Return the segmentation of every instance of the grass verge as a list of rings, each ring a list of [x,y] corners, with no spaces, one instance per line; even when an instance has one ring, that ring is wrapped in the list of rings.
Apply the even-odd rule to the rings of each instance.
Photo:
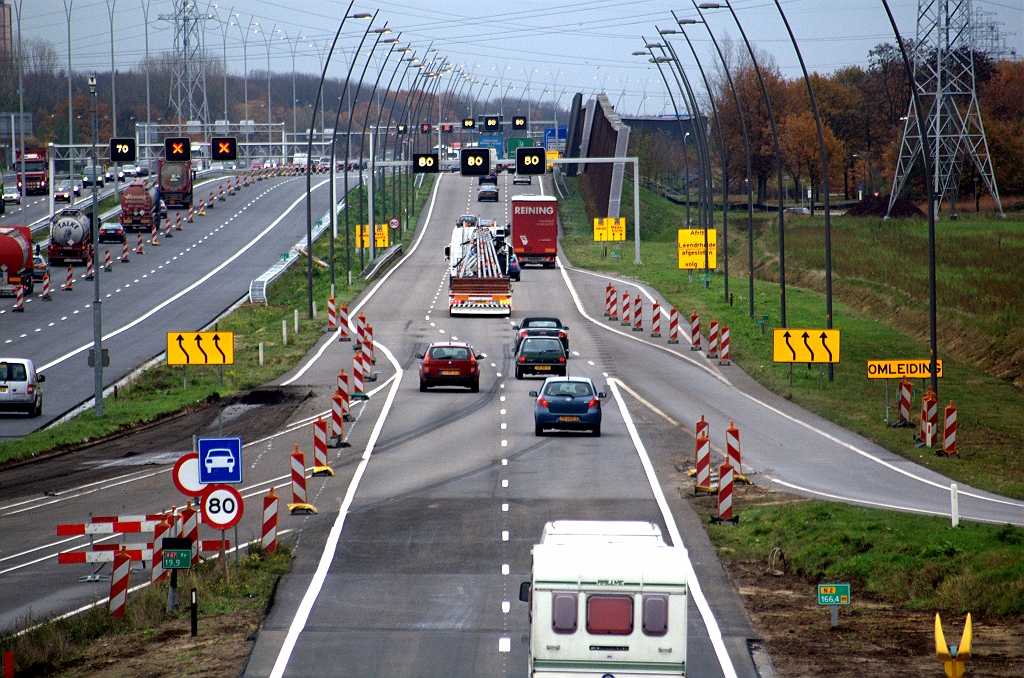
[[[735,274],[741,261],[746,262],[747,243],[745,214],[730,212],[729,246],[732,253],[730,290],[735,297],[733,306],[725,299],[723,273],[713,273],[709,290],[677,268],[675,230],[684,220],[685,209],[641,188],[641,266],[633,265],[632,240],[618,245],[619,257],[603,256],[603,246],[592,241],[592,229],[579,179],[567,178],[569,197],[559,203],[565,236],[561,244],[571,264],[593,270],[610,271],[648,283],[687,316],[695,308],[706,322],[713,316],[730,328],[732,360],[766,387],[812,411],[900,455],[979,488],[1024,499],[1024,409],[1024,395],[1011,384],[976,367],[945,358],[939,405],[946,406],[952,398],[959,408],[958,447],[961,459],[938,458],[931,450],[914,448],[910,429],[892,429],[885,422],[885,381],[866,379],[866,361],[870,359],[927,357],[927,343],[838,300],[834,304],[834,326],[842,331],[842,362],[835,367],[835,381],[819,387],[819,369],[796,364],[791,385],[787,367],[771,362],[771,329],[779,322],[779,285],[769,280],[755,279],[754,296],[756,313],[770,315],[766,335],[748,316],[748,277]],[[824,296],[815,290],[787,285],[788,326],[812,328],[824,326]],[[760,215],[755,225],[755,240],[764,241],[775,217]],[[770,270],[771,255],[759,246],[755,254],[755,271]],[[632,188],[624,185],[621,214],[632,215]],[[915,382],[915,402],[919,409],[921,382]],[[847,256],[843,249],[834,249],[835,260]],[[895,397],[895,382],[890,384],[890,398]],[[632,239],[632,223],[627,236]]]
[[[97,419],[91,409],[66,423],[38,431],[20,439],[0,443],[0,464],[48,451],[95,440],[204,402],[215,393],[223,396],[253,388],[273,380],[291,369],[323,335],[326,324],[327,299],[330,293],[330,271],[318,265],[313,266],[313,297],[317,303],[318,316],[310,321],[307,312],[307,270],[303,257],[269,287],[267,305],[246,303],[219,322],[218,330],[235,333],[235,364],[223,369],[223,383],[219,383],[216,368],[190,368],[185,389],[183,368],[162,365],[145,372],[137,381],[105,400],[105,417]],[[336,278],[335,295],[338,304],[349,303],[365,289],[367,282],[359,277],[359,255],[353,251],[353,283],[347,284],[345,234],[340,230],[335,244]],[[357,198],[362,200],[365,215],[365,189],[354,191],[350,201],[351,243],[355,244],[354,233],[360,212]],[[416,214],[425,205],[433,185],[433,175],[425,175],[427,179],[416,195]],[[325,261],[329,258],[329,237],[323,237],[313,245],[313,256]],[[412,240],[415,228],[405,228],[401,240],[407,249]],[[288,344],[282,344],[282,321],[288,322]],[[294,332],[294,309],[299,309],[300,329]],[[264,344],[264,365],[259,364],[259,344]],[[345,210],[341,210],[339,219],[344,223]]]
[[[190,673],[198,661],[224,661],[217,648],[222,646],[236,663],[232,671],[224,670],[219,675],[237,675],[251,644],[250,637],[259,627],[279,578],[292,568],[292,549],[281,543],[273,554],[262,553],[257,540],[252,551],[235,563],[234,558],[227,557],[227,574],[220,560],[209,560],[192,569],[179,571],[178,584],[179,610],[171,615],[166,614],[167,582],[141,589],[128,597],[125,617],[111,617],[106,606],[100,606],[70,618],[47,623],[24,635],[0,637],[0,651],[14,652],[16,675],[95,675],[97,671],[108,670],[110,665],[156,652],[160,643],[176,638],[186,645],[185,652],[171,659],[185,673]],[[192,587],[197,590],[199,636],[194,640],[189,637],[189,598]],[[163,675],[168,666],[143,666],[132,671],[120,666],[118,675]],[[133,586],[139,577],[149,577],[146,569],[142,574],[133,573]]]

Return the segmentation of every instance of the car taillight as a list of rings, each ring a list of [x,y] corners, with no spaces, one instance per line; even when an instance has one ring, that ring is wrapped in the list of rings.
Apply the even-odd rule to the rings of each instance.
[[[537,405],[541,407],[548,408],[549,404],[547,400],[542,396],[540,397],[539,397],[537,401]]]
[[[32,384],[28,384],[27,389],[27,394],[29,395],[33,395],[34,393],[34,385]]]
[[[596,398],[592,398],[588,404],[588,409],[599,408],[600,406],[600,401]]]
[[[560,357],[559,360],[559,362],[565,362],[566,360],[566,358],[564,357]]]
[[[429,354],[426,354],[423,359],[423,364],[425,365],[429,363],[430,362],[430,358]]]
[[[564,339],[566,336],[565,332],[561,331],[558,332],[558,336],[560,339]]]
[[[520,356],[519,358],[519,362],[524,362],[526,361],[526,357],[524,356]]]
[[[526,331],[521,331],[519,334],[520,339],[521,338],[525,338],[527,336],[527,332]]]

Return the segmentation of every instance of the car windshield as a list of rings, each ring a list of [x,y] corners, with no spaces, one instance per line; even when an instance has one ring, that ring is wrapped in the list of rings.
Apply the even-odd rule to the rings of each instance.
[[[561,325],[557,320],[545,319],[543,320],[529,320],[524,323],[522,327],[532,329],[560,329]]]
[[[20,363],[8,363],[0,362],[0,381],[27,381],[27,373],[25,365]]]
[[[561,381],[548,383],[544,390],[545,396],[593,397],[593,390],[589,383],[576,381]]]
[[[106,223],[101,225],[101,230],[105,231],[112,230],[116,230],[119,228],[119,224],[115,223]]]
[[[70,182],[68,181],[63,181],[58,184],[58,190],[68,190],[70,187]]]
[[[470,352],[468,348],[464,347],[435,347],[430,349],[430,359],[435,360],[470,360]]]
[[[528,338],[523,341],[521,350],[521,354],[525,356],[556,357],[561,357],[563,354],[563,348],[561,343],[558,339],[544,338]]]

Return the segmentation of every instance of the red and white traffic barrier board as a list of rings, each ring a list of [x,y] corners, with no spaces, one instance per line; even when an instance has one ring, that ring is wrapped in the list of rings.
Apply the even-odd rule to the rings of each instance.
[[[138,548],[140,544],[112,544],[110,545],[97,545],[93,551],[68,551],[58,553],[58,564],[84,564],[107,563],[115,562],[115,554],[122,553],[131,561],[147,563],[152,561],[153,554],[151,545],[144,549]],[[135,548],[129,548],[119,551],[122,546]],[[108,546],[112,548],[100,548]]]
[[[298,512],[313,513],[317,513],[316,508],[307,502],[307,498],[304,455],[295,444],[295,450],[290,456],[290,469],[292,484],[293,501],[288,506],[289,511],[293,514]]]
[[[957,409],[954,404],[951,399],[949,406],[944,409],[944,427],[943,446],[942,450],[946,456],[950,456],[957,455],[956,439],[957,419]]]
[[[622,293],[621,310],[621,320],[620,325],[625,326],[629,326],[632,324],[631,319],[631,301],[629,292],[624,290]]]
[[[905,376],[898,384],[899,393],[898,404],[898,419],[897,426],[902,427],[907,427],[911,426],[912,391],[912,384]]]
[[[192,553],[192,562],[193,566],[198,564],[200,550],[199,527],[200,511],[193,508],[191,501],[187,501],[186,506],[181,512],[180,517],[180,529],[179,536],[185,538],[191,539],[193,544]]]
[[[112,617],[123,617],[125,613],[126,601],[130,575],[130,559],[122,550],[113,554],[113,564],[110,589],[109,604],[109,610]]]
[[[331,445],[334,447],[341,447],[344,441],[344,414],[343,410],[345,402],[340,394],[335,394],[332,399],[331,437],[336,441]]]
[[[108,272],[112,271],[112,265],[110,249],[105,247],[104,260],[104,271]]]
[[[182,222],[181,213],[179,212],[176,217],[175,224],[175,230],[179,231],[183,230],[182,226]]]
[[[713,492],[714,488],[711,485],[710,473],[711,469],[710,460],[710,441],[706,434],[699,435],[696,439],[695,444],[695,458],[696,478],[695,493],[700,492]]]
[[[187,214],[186,221],[188,223],[194,223],[194,218],[195,212],[194,208],[191,205]]]
[[[937,397],[929,385],[922,397],[922,407],[920,433],[920,441],[929,447],[934,446],[935,440],[938,433]]]
[[[204,216],[206,215],[205,208],[205,200],[201,198],[200,201],[198,208],[198,215],[200,216]]]
[[[129,246],[127,241],[127,237],[123,242],[122,255],[120,259],[122,263],[129,263]]]
[[[65,285],[61,287],[63,291],[73,291],[73,268],[69,263],[67,271],[67,277]]]
[[[151,567],[151,583],[155,583],[161,581],[167,577],[167,573],[162,566],[163,554],[162,541],[165,536],[171,536],[172,524],[169,522],[161,522],[156,525],[154,532]]]
[[[605,291],[606,295],[604,317],[610,317],[611,315],[613,288],[611,284],[607,282]]]
[[[691,351],[701,351],[701,338],[699,317],[695,309],[690,317],[691,347]]]
[[[313,475],[334,475],[333,471],[329,465],[327,450],[327,421],[320,416],[313,423],[314,453],[314,458]]]
[[[708,347],[707,354],[709,358],[713,358],[717,357],[718,349],[718,340],[719,326],[716,315],[712,320],[710,325]]]
[[[332,294],[328,299],[328,331],[332,332],[336,330],[337,323],[335,299]]]
[[[720,332],[720,336],[719,365],[730,365],[730,334],[728,326],[722,324]]]
[[[339,315],[338,320],[340,333],[339,336],[339,341],[346,342],[351,341],[349,334],[349,313],[347,304],[341,304],[339,307]]]
[[[141,255],[145,254],[143,244],[143,236],[141,231],[137,233],[137,244],[135,249],[135,253]]]
[[[84,279],[89,281],[94,280],[94,275],[92,257],[87,257],[86,264],[86,270],[85,274]]]
[[[742,466],[740,442],[739,430],[735,427],[734,422],[730,420],[729,426],[726,430],[726,436],[727,460],[729,464],[742,475]]]
[[[273,486],[263,500],[262,534],[261,545],[264,553],[273,553],[276,549],[277,530],[279,507],[279,499],[274,492]]]
[[[24,312],[24,287],[21,285],[16,285],[16,300],[15,304],[13,308],[13,312]]]
[[[57,526],[57,536],[105,535],[138,533],[154,531],[157,524],[162,521],[163,517],[158,520],[89,523],[79,524],[65,524]]]
[[[632,310],[634,321],[634,325],[631,331],[638,332],[643,332],[643,302],[640,294],[638,293],[635,298],[635,303]]]
[[[50,278],[48,273],[44,273],[42,290],[41,299],[47,301],[52,301],[50,283]],[[109,249],[107,255],[109,260]]]
[[[361,350],[358,350],[353,357],[353,376],[352,397],[360,397],[364,394],[363,363],[363,354]]]
[[[679,344],[678,333],[678,309],[673,305],[669,312],[669,337],[668,344]]]
[[[364,381],[375,381],[376,377],[372,375],[372,366],[375,362],[374,350],[373,329],[368,323],[365,327],[364,338],[362,345],[362,349],[364,356],[363,362],[364,372]]]
[[[652,326],[651,337],[661,337],[661,306],[656,299],[652,304]]]
[[[159,232],[157,223],[154,223],[151,230],[151,244],[155,246],[161,246],[158,240],[158,236]]]
[[[713,522],[730,522],[734,523],[738,522],[738,516],[734,516],[733,509],[734,469],[727,461],[720,465],[719,470],[718,507],[718,518]]]
[[[365,339],[366,318],[361,312],[356,319],[356,341],[357,345],[361,345]]]
[[[610,321],[614,321],[618,319],[618,293],[615,287],[611,285],[609,292],[609,315],[608,317]]]
[[[161,513],[157,514],[118,515],[114,516],[92,516],[89,523],[130,523],[150,521],[154,521],[158,522],[164,519],[167,514]]]
[[[338,375],[337,380],[336,396],[340,397],[342,401],[341,407],[341,411],[344,421],[351,421],[350,408],[350,385],[348,375],[344,369],[341,369]]]

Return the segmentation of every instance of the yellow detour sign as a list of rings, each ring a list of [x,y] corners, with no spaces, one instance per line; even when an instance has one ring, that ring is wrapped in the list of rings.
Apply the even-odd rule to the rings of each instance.
[[[940,616],[936,613],[935,622],[936,655],[944,663],[945,673],[950,678],[961,678],[964,674],[966,660],[971,658],[972,628],[971,616],[968,612],[960,644],[956,646],[947,646],[942,629]]]
[[[930,378],[931,374],[930,367],[930,360],[908,359],[904,360],[867,360],[867,375],[869,379],[900,379],[905,377],[910,378]],[[937,362],[937,377],[941,378],[943,374],[942,360],[940,358]]]
[[[375,224],[375,240],[374,244],[376,248],[387,248],[389,245],[389,231],[387,223]],[[369,249],[369,227],[365,224],[356,224],[356,249]]]
[[[626,238],[626,218],[594,218],[594,238],[595,242],[615,241],[624,241]]]
[[[777,363],[840,363],[840,331],[833,329],[809,329],[775,328],[773,336],[773,361]]]
[[[233,332],[167,332],[167,365],[234,365],[234,337]]]
[[[705,229],[678,229],[677,236],[678,269],[703,269],[705,265]],[[715,269],[717,265],[717,231],[710,228],[707,232],[708,252],[708,269]]]

